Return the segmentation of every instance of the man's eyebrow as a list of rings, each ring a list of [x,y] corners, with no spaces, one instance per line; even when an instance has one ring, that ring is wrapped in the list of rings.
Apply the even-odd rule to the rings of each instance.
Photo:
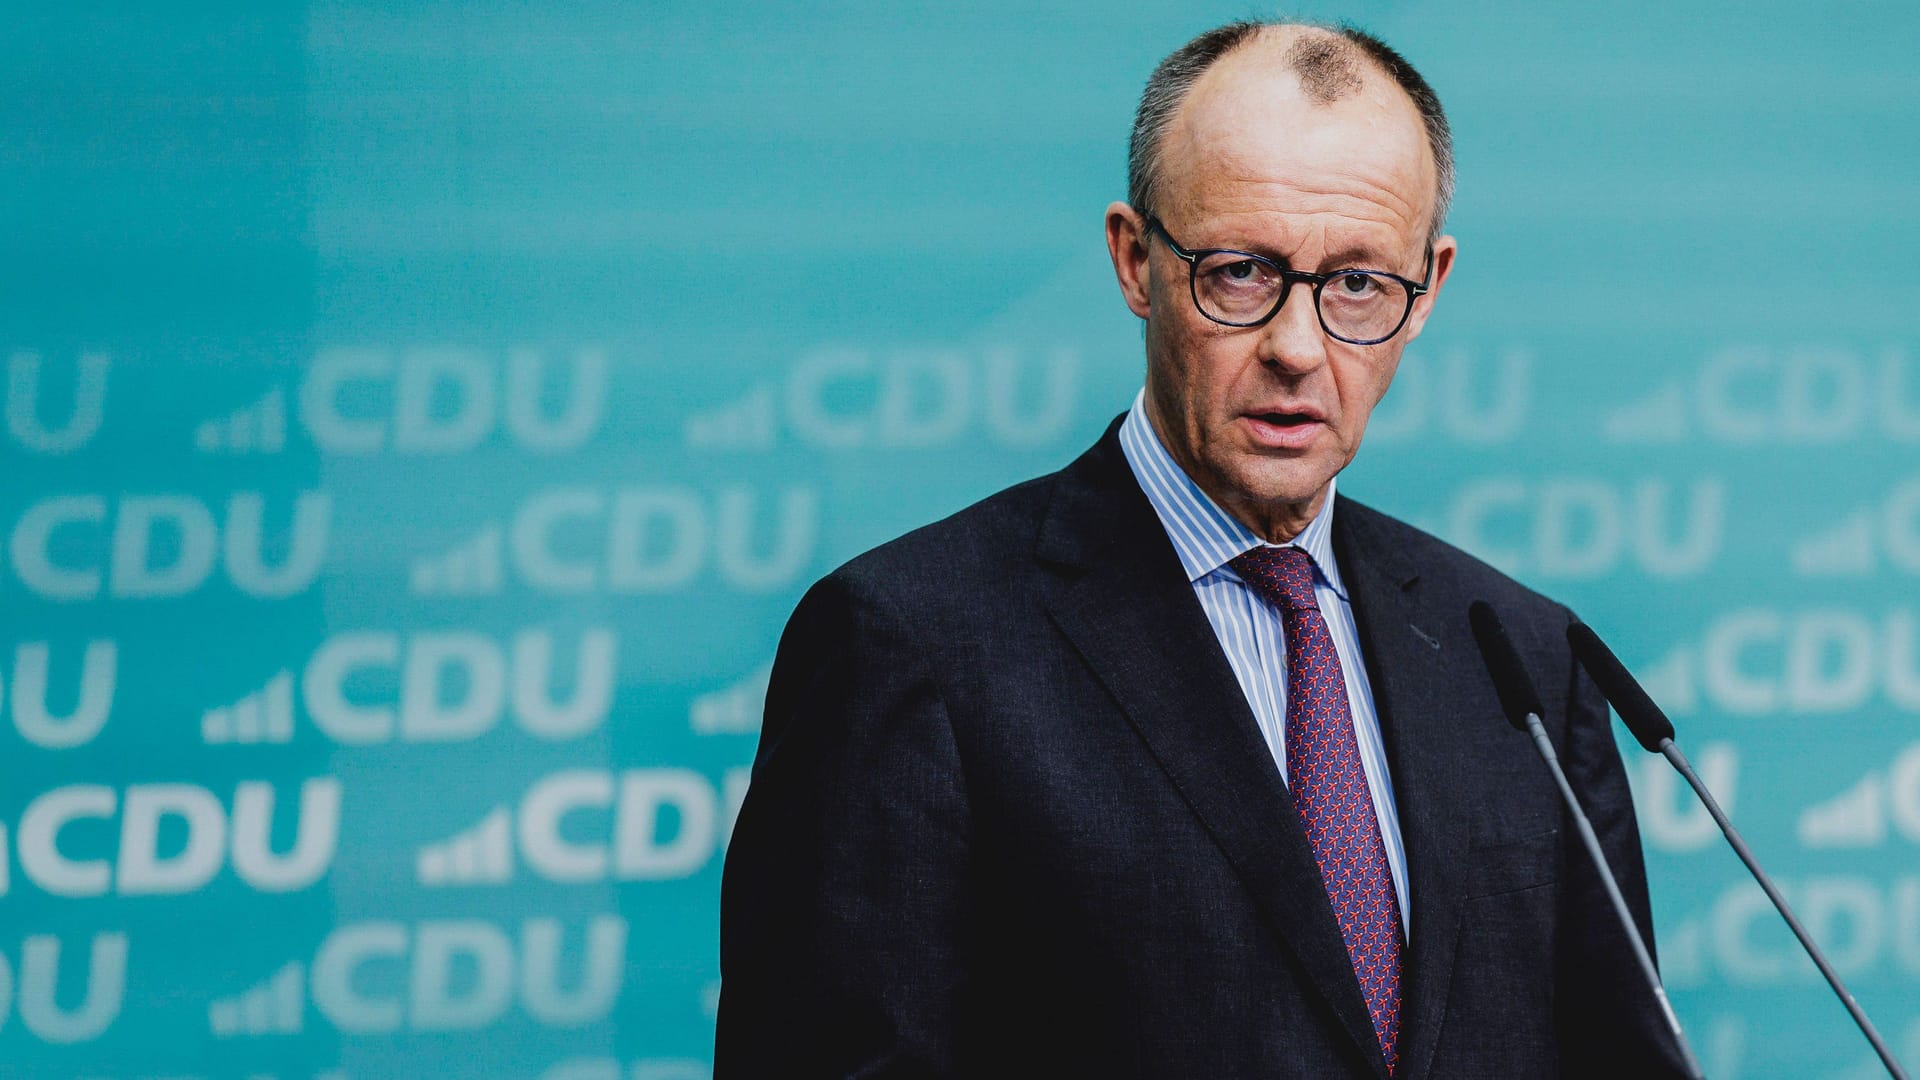
[[[1331,250],[1323,261],[1322,272],[1347,269],[1359,269],[1393,271],[1393,259],[1379,248],[1362,244]]]
[[[1361,243],[1331,250],[1312,271],[1324,273],[1339,270],[1361,269],[1392,272],[1396,272],[1393,257],[1373,245]],[[1244,245],[1224,245],[1214,250],[1234,250],[1262,256],[1290,270],[1310,269],[1298,264],[1296,260],[1265,244],[1248,244]]]

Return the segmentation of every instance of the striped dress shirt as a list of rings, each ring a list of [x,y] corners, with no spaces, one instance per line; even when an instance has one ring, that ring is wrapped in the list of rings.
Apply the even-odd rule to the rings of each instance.
[[[1221,508],[1172,459],[1146,417],[1142,390],[1121,426],[1120,442],[1131,469],[1161,521],[1246,698],[1281,776],[1285,779],[1286,645],[1281,611],[1260,599],[1227,563],[1265,541]],[[1361,761],[1380,828],[1405,931],[1411,925],[1405,857],[1378,718],[1350,604],[1330,542],[1335,496],[1331,482],[1323,509],[1289,545],[1306,551],[1315,565],[1315,595],[1341,663]]]

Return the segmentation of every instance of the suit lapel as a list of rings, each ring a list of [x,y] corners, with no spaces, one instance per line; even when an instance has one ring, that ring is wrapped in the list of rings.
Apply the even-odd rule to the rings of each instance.
[[[1387,1073],[1364,1001],[1303,829],[1242,692],[1155,513],[1133,477],[1117,441],[1117,422],[1099,444],[1057,477],[1037,553],[1059,570],[1044,599],[1055,622],[1120,706],[1129,721],[1238,873],[1319,994],[1383,1078]]]
[[[1460,700],[1459,690],[1450,685],[1448,666],[1480,662],[1442,630],[1460,620],[1423,605],[1417,569],[1379,535],[1373,512],[1342,498],[1334,516],[1334,545],[1353,609],[1383,735],[1407,863],[1411,926],[1407,952],[1403,960],[1399,1080],[1418,1080],[1428,1073],[1446,1007],[1457,943],[1459,871],[1467,852],[1467,808],[1461,805],[1470,787],[1463,757],[1468,751],[1453,728],[1448,702]]]

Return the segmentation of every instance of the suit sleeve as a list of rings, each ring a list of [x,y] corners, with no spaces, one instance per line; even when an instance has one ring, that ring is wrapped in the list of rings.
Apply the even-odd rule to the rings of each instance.
[[[1599,1076],[1686,1077],[1684,1064],[1601,881],[1569,824],[1567,834],[1573,846],[1566,853],[1557,974],[1556,1016],[1562,1066]],[[1567,735],[1561,758],[1570,783],[1587,813],[1650,955],[1654,955],[1654,939],[1645,868],[1630,790],[1614,736],[1607,702],[1576,660],[1570,674]]]
[[[784,632],[776,657],[756,761],[727,854],[721,898],[721,990],[715,1048],[715,1080],[754,1077],[945,1077],[956,1073],[954,1025],[964,981],[969,925],[964,885],[969,855],[968,801],[953,730],[931,671],[933,658],[874,586],[843,570],[817,584],[802,601]]]

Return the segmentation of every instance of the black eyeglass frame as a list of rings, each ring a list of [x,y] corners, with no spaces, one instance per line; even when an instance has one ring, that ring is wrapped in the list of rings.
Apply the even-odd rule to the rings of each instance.
[[[1210,321],[1234,328],[1250,328],[1264,325],[1277,315],[1296,283],[1311,284],[1316,317],[1325,333],[1336,340],[1362,346],[1378,344],[1391,339],[1403,329],[1418,298],[1430,291],[1433,251],[1431,244],[1427,245],[1422,281],[1416,282],[1392,272],[1359,268],[1347,268],[1324,274],[1292,270],[1265,256],[1235,249],[1187,249],[1174,240],[1157,217],[1149,215],[1145,220],[1148,230],[1159,234],[1173,253],[1189,264],[1189,293],[1196,310]],[[1355,273],[1390,278],[1407,289],[1406,307],[1393,329],[1381,337],[1363,340],[1346,337],[1333,331],[1327,324],[1320,300],[1324,286],[1332,280]],[[1222,254],[1240,257],[1271,268],[1283,281],[1275,303],[1261,318],[1248,322],[1235,322],[1214,316],[1200,301],[1197,292],[1197,266],[1202,258]]]

